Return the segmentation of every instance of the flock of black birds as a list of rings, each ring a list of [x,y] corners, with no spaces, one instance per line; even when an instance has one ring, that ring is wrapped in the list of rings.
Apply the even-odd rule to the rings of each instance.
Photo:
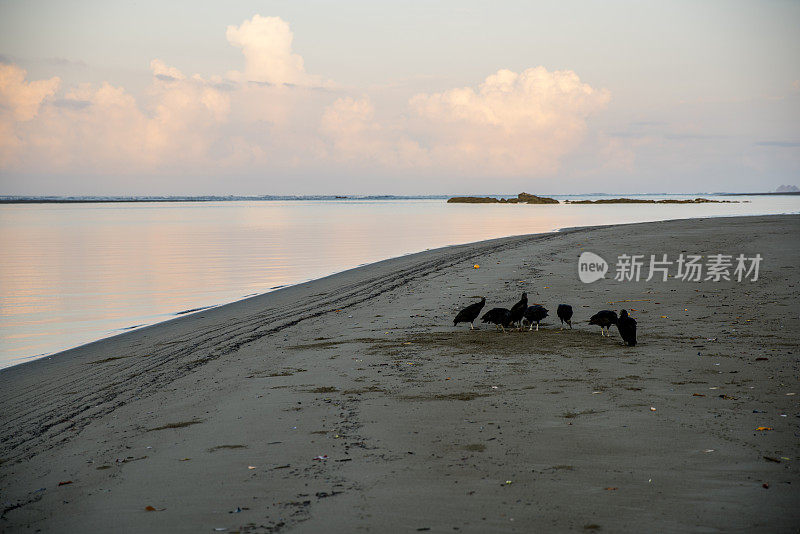
[[[520,300],[509,309],[499,307],[491,309],[481,317],[481,322],[492,324],[504,331],[515,324],[520,331],[523,327],[523,322],[527,322],[532,332],[534,323],[538,332],[540,323],[548,314],[548,310],[540,305],[528,306],[527,293],[523,292]],[[619,315],[613,310],[602,310],[592,316],[589,321],[590,325],[600,326],[602,336],[610,335],[609,330],[611,326],[616,325],[623,340],[628,346],[635,346],[637,342],[636,337],[636,320],[629,316],[624,308]],[[469,305],[458,313],[454,319],[454,326],[460,323],[470,322],[470,329],[474,330],[474,323],[485,305],[486,300],[484,296],[480,302]],[[572,306],[565,304],[558,304],[557,315],[561,322],[561,329],[565,322],[571,329],[573,312]]]

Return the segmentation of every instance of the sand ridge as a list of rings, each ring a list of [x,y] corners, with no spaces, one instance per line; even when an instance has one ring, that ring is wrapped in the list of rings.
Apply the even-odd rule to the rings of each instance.
[[[0,526],[13,531],[198,532],[224,528],[227,532],[416,531],[506,532],[553,531],[795,531],[798,526],[798,413],[797,302],[799,216],[773,216],[677,221],[572,230],[450,247],[390,260],[129,333],[0,372]],[[620,253],[761,253],[765,258],[758,283],[617,282],[609,280],[586,286],[576,279],[577,257],[583,249],[611,258]],[[551,311],[539,332],[496,333],[492,328],[451,327],[454,313],[480,296],[487,297],[487,308],[515,303],[522,291]],[[594,311],[626,307],[639,322],[640,346],[623,347],[614,328],[608,340],[586,322]],[[560,330],[554,309],[562,301],[573,305],[575,329]]]

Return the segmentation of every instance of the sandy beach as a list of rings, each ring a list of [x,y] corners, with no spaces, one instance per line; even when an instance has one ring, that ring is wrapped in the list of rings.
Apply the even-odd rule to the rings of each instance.
[[[427,251],[377,263],[117,336],[0,372],[0,531],[9,532],[627,532],[796,532],[800,526],[800,372],[798,350],[800,335],[800,215],[685,220],[566,230],[559,233],[513,237]],[[584,250],[614,261],[619,254],[742,254],[763,256],[758,281],[614,281],[612,271],[604,281],[584,285],[577,277],[577,259]],[[540,331],[500,333],[484,324],[476,331],[451,324],[456,311],[485,295],[487,308],[513,305],[522,293],[551,310]],[[609,339],[587,321],[595,311],[629,309],[639,324],[639,345],[624,347],[615,327]],[[574,329],[560,330],[554,311],[561,301],[575,308]]]

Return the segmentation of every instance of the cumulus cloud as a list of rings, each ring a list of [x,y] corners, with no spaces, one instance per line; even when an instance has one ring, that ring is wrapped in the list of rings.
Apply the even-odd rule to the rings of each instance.
[[[20,172],[118,174],[153,173],[261,172],[290,169],[315,170],[375,170],[431,176],[530,177],[555,173],[564,159],[580,145],[587,132],[589,117],[608,106],[609,93],[582,82],[574,71],[548,71],[542,66],[521,71],[499,70],[475,87],[453,88],[436,93],[418,94],[398,106],[376,106],[369,96],[344,96],[331,90],[333,83],[305,71],[302,57],[292,51],[293,34],[288,24],[280,18],[256,16],[226,30],[229,43],[242,49],[244,68],[221,76],[189,75],[159,58],[151,60],[151,82],[143,94],[135,96],[122,87],[107,83],[61,88],[59,78],[27,81],[25,71],[14,65],[0,64],[0,169]],[[603,149],[619,168],[630,168],[633,156],[613,141]]]
[[[292,52],[293,34],[288,23],[278,17],[264,17],[258,14],[238,26],[231,25],[227,27],[226,37],[231,45],[241,48],[245,59],[245,68],[244,73],[233,71],[229,75],[239,81],[272,84],[307,85],[316,85],[322,82],[321,78],[305,73],[303,57]]]
[[[186,77],[176,68],[165,64],[164,62],[158,59],[153,59],[150,64],[150,67],[154,77],[160,81],[171,82],[185,80]]]
[[[237,26],[228,27],[227,36],[231,44],[241,48],[244,58],[244,71],[206,77],[185,74],[161,59],[153,59],[150,64],[152,79],[144,93],[135,97],[124,89],[108,83],[71,87],[57,95],[60,79],[31,81],[26,79],[26,72],[13,64],[0,64],[0,169],[22,172],[93,172],[97,173],[184,172],[207,171],[215,167],[226,170],[247,169],[254,165],[301,165],[325,152],[317,131],[323,109],[336,96],[318,89],[332,85],[320,77],[305,73],[302,57],[291,51],[293,36],[288,24],[279,18],[256,16]]]
[[[325,109],[320,125],[320,132],[332,144],[326,156],[329,160],[351,163],[357,163],[362,166],[368,165],[400,168],[404,170],[411,168],[424,168],[428,166],[427,154],[422,150],[417,142],[409,138],[401,127],[384,125],[375,120],[375,107],[367,97],[355,98],[346,97],[338,99]]]
[[[47,102],[46,97],[54,95],[58,80],[26,82],[24,72],[14,66],[11,89],[0,94],[2,108],[11,110],[0,119],[5,138],[12,140],[3,145],[2,166],[42,172],[89,172],[130,173],[157,170],[164,165],[179,166],[190,169],[209,164],[211,149],[219,143],[221,134],[216,127],[226,120],[230,108],[229,93],[216,89],[214,80],[205,80],[198,76],[190,77],[158,60],[151,62],[153,81],[141,103],[123,88],[104,83],[98,86],[83,84],[70,89],[60,98]]]
[[[60,80],[57,76],[46,80],[30,82],[25,81],[27,75],[26,71],[13,64],[6,64],[0,63],[0,112],[7,114],[15,121],[29,121],[35,117],[43,101],[50,96],[54,95],[60,84]]]
[[[27,72],[14,64],[0,63],[0,169],[7,167],[18,161],[19,153],[24,147],[26,143],[25,139],[20,137],[18,125],[22,125],[31,121],[37,116],[44,101],[55,94],[60,84],[59,77],[31,82],[26,81]]]
[[[197,75],[188,78],[176,68],[168,66],[159,60],[153,60],[151,67],[155,80],[149,91],[152,118],[148,122],[148,142],[151,150],[163,152],[166,157],[168,151],[176,149],[176,141],[185,146],[181,153],[195,160],[204,160],[203,156],[212,140],[216,124],[226,120],[230,107],[230,95],[226,92],[217,89],[215,81],[208,81]]]
[[[341,98],[327,108],[322,118],[320,130],[332,143],[331,158],[343,160],[358,160],[414,170],[467,173],[471,175],[528,177],[555,173],[564,157],[579,146],[588,130],[587,120],[594,113],[605,108],[610,100],[609,92],[592,88],[571,71],[548,72],[543,66],[517,73],[503,69],[489,76],[476,88],[455,88],[440,93],[416,95],[408,101],[408,115],[387,125],[376,122],[374,108],[368,99]]]
[[[357,158],[371,158],[380,156],[383,151],[387,149],[381,125],[374,121],[374,105],[366,98],[356,99],[347,97],[338,99],[325,110],[321,120],[320,131],[331,139],[333,146],[332,157],[342,160],[351,160]]]
[[[23,165],[29,169],[50,172],[64,171],[71,172],[104,171],[117,172],[124,167],[142,169],[147,119],[138,108],[135,99],[123,88],[104,83],[99,86],[85,84],[71,90],[56,104],[42,107],[40,118],[20,129],[20,134],[26,141],[26,149],[20,152]]]
[[[409,104],[418,121],[410,127],[429,141],[423,145],[429,152],[432,161],[444,166],[463,169],[475,169],[513,175],[538,175],[552,173],[558,169],[561,159],[580,144],[587,130],[587,118],[607,106],[611,96],[607,91],[595,89],[585,83],[572,71],[549,72],[541,66],[518,73],[503,69],[487,77],[478,88],[458,88],[434,94],[420,94],[411,99]]]

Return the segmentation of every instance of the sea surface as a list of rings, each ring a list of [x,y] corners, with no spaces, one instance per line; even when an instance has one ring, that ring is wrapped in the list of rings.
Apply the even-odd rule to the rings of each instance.
[[[382,198],[243,200],[181,202],[0,204],[0,369],[210,306],[219,305],[376,261],[433,248],[506,236],[546,232],[568,227],[700,217],[792,213],[800,213],[800,196],[704,196],[711,199],[740,201],[733,204],[666,205],[495,205],[447,204],[444,198]],[[639,198],[693,198],[698,195],[670,195]],[[603,198],[587,195],[555,198],[575,200]]]

